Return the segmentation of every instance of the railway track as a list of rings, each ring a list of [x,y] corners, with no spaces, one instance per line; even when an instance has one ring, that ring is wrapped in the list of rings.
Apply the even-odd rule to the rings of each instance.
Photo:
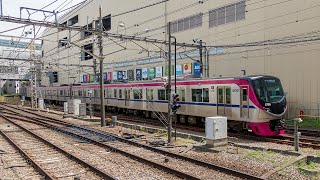
[[[206,179],[215,177],[211,175],[218,174],[215,178],[226,176],[226,175],[231,176],[228,178],[257,179],[261,179],[261,178],[241,172],[195,159],[169,152],[143,144],[122,138],[116,135],[85,127],[81,127],[67,122],[52,118],[46,117],[34,112],[22,109],[21,111],[28,113],[28,115],[32,114],[32,117],[28,117],[29,121],[19,117],[19,120],[38,124],[49,128],[90,142],[100,146],[104,147],[128,157],[139,160],[139,161],[165,171],[169,173],[185,179]],[[19,113],[16,109],[10,109],[14,107],[6,107],[2,105],[3,108],[9,111]],[[113,143],[110,143],[98,140],[106,138]],[[184,169],[181,167],[189,167],[188,169]],[[163,163],[163,158],[165,161],[165,166]],[[27,117],[26,113],[23,117]],[[191,171],[193,175],[189,175]]]
[[[59,147],[53,144],[29,130],[22,126],[16,123],[9,118],[2,115],[0,115],[2,121],[6,121],[7,126],[12,128],[9,130],[0,130],[0,132],[7,140],[13,146],[28,159],[31,163],[39,172],[42,175],[47,179],[75,178],[88,179],[99,179],[103,178],[110,179],[115,179],[103,171],[98,169],[92,165],[87,163],[76,157]]]
[[[288,132],[284,135],[279,137],[268,138],[270,137],[259,137],[254,135],[246,134],[233,133],[229,133],[229,136],[234,137],[253,140],[257,141],[272,142],[280,144],[294,145],[293,129],[288,128],[290,129],[285,130]],[[313,131],[300,129],[299,131],[302,132],[302,136],[300,139],[300,146],[303,147],[309,148],[320,149],[320,141],[315,137],[320,137],[320,135],[319,131]],[[163,127],[162,126],[161,122],[157,121],[151,121],[144,118],[138,117],[128,116],[120,114],[119,114],[117,119],[128,122],[133,122],[141,124],[146,124]],[[204,133],[204,128],[185,125],[177,124],[177,128],[180,129],[195,132],[200,132]],[[59,111],[64,110],[60,107],[56,106],[55,109]],[[111,116],[114,114],[107,113],[106,116]],[[95,112],[94,115],[99,116],[99,114]]]

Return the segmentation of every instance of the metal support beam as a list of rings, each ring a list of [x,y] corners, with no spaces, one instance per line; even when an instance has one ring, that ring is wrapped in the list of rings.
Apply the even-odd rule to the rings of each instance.
[[[171,22],[169,22],[168,25],[169,41],[168,54],[168,83],[167,87],[168,105],[168,123],[169,121],[168,130],[168,144],[172,143],[171,142],[171,138],[172,134],[171,133],[172,127],[172,123],[171,106],[171,31],[170,26],[171,28]]]

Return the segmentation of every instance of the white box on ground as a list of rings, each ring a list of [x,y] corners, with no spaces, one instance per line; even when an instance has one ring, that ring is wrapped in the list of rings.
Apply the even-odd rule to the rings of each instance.
[[[86,114],[86,104],[85,103],[81,103],[79,104],[77,105],[79,106],[75,106],[75,108],[74,115],[79,116],[85,116]]]
[[[68,100],[68,113],[70,114],[74,114],[75,112],[76,107],[79,107],[79,105],[81,102],[81,100],[79,99],[71,99],[73,100]]]
[[[44,99],[40,98],[38,101],[39,110],[40,109],[42,109],[43,111],[44,107]]]
[[[224,117],[218,116],[216,117],[206,117],[205,125],[206,139],[207,144],[209,144],[215,146],[220,146],[227,145],[227,117]]]
[[[68,110],[69,112],[68,107],[68,102],[64,102],[64,114],[68,114]]]

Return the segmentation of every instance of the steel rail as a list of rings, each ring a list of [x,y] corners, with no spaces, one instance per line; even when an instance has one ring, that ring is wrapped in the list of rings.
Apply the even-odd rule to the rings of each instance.
[[[169,157],[181,159],[192,163],[201,166],[206,167],[213,170],[218,171],[238,177],[246,179],[255,179],[260,180],[264,178],[257,177],[240,171],[239,171],[213,164],[203,161],[195,159],[185,156],[173,153],[144,144],[137,142],[132,141],[118,136],[114,134],[86,127],[83,127],[57,119],[49,117],[47,117],[31,111],[23,109],[17,109],[24,112],[32,114],[45,119],[42,119],[42,121],[47,121],[49,120],[54,123],[61,124],[67,126],[75,127],[80,129],[85,130],[94,134],[106,137],[112,137],[118,140],[118,141],[133,145],[139,147],[144,148],[148,150],[169,156]],[[15,109],[15,107],[10,107]]]
[[[44,143],[57,150],[61,153],[65,155],[71,159],[77,162],[85,167],[90,169],[91,171],[104,178],[104,179],[115,180],[116,180],[116,178],[105,172],[102,171],[104,170],[101,170],[75,156],[59,147],[50,142],[34,133],[30,130],[24,127],[9,119],[11,117],[8,117],[4,115],[1,114],[0,117],[8,121],[21,129],[34,137]],[[21,150],[23,149],[18,148]],[[55,178],[50,177],[53,179]],[[41,166],[39,165],[38,165],[39,167]]]

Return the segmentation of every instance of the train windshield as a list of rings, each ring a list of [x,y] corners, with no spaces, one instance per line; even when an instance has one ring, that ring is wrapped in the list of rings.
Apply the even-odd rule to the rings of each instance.
[[[276,78],[260,78],[253,81],[253,82],[256,95],[261,103],[275,103],[280,101],[283,100],[284,96],[285,96],[280,80]]]

